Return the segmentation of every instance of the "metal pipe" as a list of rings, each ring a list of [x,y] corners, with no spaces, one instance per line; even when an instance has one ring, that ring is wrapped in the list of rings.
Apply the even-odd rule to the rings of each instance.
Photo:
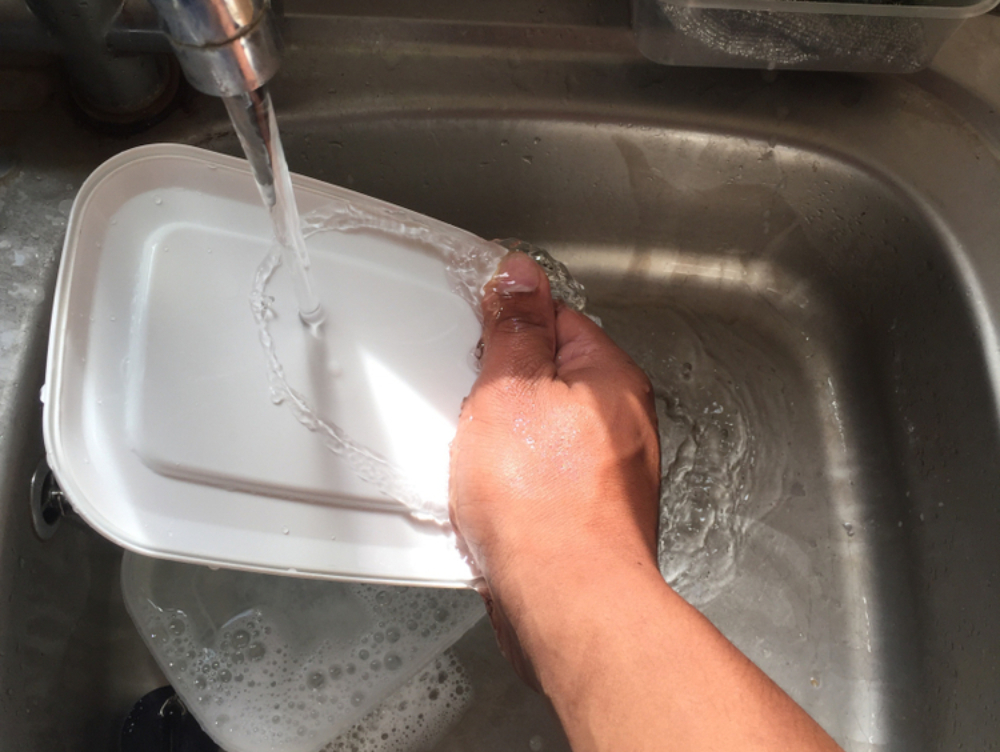
[[[120,55],[110,51],[105,38],[121,10],[121,0],[26,0],[27,6],[43,25],[58,41],[60,51],[73,82],[78,101],[89,113],[104,120],[127,121],[144,117],[164,96],[170,85],[170,69],[166,58],[147,55]]]

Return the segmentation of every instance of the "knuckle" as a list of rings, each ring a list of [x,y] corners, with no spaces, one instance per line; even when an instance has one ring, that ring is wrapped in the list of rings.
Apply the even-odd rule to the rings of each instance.
[[[493,327],[495,333],[506,334],[517,334],[532,331],[547,330],[550,325],[549,318],[542,312],[529,309],[505,309],[501,308],[498,312]]]
[[[515,361],[510,364],[510,374],[496,380],[491,384],[490,393],[491,404],[496,405],[503,404],[509,407],[511,403],[533,398],[537,390],[537,380],[530,374],[521,375],[520,365]]]

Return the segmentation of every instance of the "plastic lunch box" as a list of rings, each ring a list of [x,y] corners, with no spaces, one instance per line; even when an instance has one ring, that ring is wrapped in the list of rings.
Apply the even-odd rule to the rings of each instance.
[[[145,555],[219,567],[400,585],[465,586],[475,579],[446,528],[412,519],[397,503],[379,493],[296,419],[289,405],[272,402],[263,350],[249,300],[255,273],[270,249],[271,228],[246,161],[184,145],[156,144],[121,153],[98,168],[83,185],[73,206],[56,291],[43,399],[45,441],[50,467],[76,510],[94,528],[123,547]],[[476,376],[471,356],[482,330],[471,305],[448,286],[443,259],[419,242],[367,232],[315,233],[308,239],[315,283],[328,313],[324,339],[318,341],[298,319],[290,280],[278,267],[272,287],[274,317],[269,326],[289,384],[350,435],[398,464],[446,503],[449,447],[462,402]],[[337,201],[350,203],[357,212],[389,211],[414,218],[464,244],[485,243],[469,233],[318,180],[292,177],[303,217]]]

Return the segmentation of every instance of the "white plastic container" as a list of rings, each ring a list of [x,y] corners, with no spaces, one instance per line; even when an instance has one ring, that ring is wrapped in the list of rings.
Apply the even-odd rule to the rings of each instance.
[[[943,43],[966,19],[989,12],[999,0],[916,3],[856,3],[807,0],[632,0],[634,33],[641,52],[650,59],[667,65],[901,73],[915,72],[928,65]]]
[[[72,209],[55,299],[45,388],[44,431],[49,463],[75,509],[94,528],[123,547],[148,555],[211,565],[324,578],[459,587],[474,579],[449,533],[438,525],[414,521],[399,504],[361,480],[348,462],[335,455],[284,406],[272,403],[264,353],[248,300],[256,272],[271,245],[272,231],[245,161],[182,145],[149,145],[116,156],[97,169],[83,185]],[[315,285],[328,315],[319,339],[298,320],[289,278],[279,267],[267,292],[274,299],[269,329],[288,382],[325,418],[402,469],[424,493],[446,506],[448,451],[462,401],[476,377],[471,357],[481,330],[472,306],[451,289],[443,258],[422,239],[361,230],[314,233],[309,239]],[[379,212],[420,223],[458,248],[496,249],[469,233],[355,193],[298,176],[292,178],[303,217],[338,200],[362,217]]]
[[[126,554],[122,568],[122,591],[127,608],[143,638],[170,683],[205,730],[227,752],[313,752],[354,725],[456,641],[485,614],[481,599],[471,591],[394,587],[297,579],[202,567]],[[454,701],[433,691],[441,685],[435,671],[422,690],[441,706]],[[431,705],[423,710],[427,716],[447,709]]]

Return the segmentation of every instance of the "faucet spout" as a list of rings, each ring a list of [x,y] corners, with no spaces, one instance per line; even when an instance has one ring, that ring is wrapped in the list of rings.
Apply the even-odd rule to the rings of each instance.
[[[280,39],[271,13],[269,0],[151,0],[169,37],[182,69],[192,86],[206,94],[225,97],[237,96],[260,89],[276,72],[280,63]]]

